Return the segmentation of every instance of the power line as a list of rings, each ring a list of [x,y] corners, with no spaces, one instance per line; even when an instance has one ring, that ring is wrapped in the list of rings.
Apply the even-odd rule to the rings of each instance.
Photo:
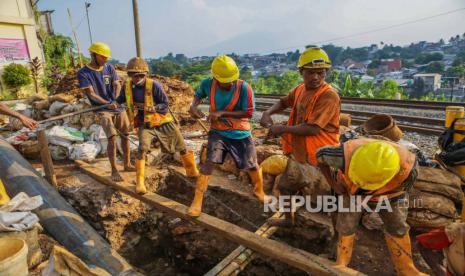
[[[445,12],[429,16],[400,23],[384,27],[374,29],[362,32],[355,33],[325,40],[317,41],[309,43],[302,45],[291,46],[283,48],[275,49],[268,51],[269,52],[279,51],[283,50],[292,49],[303,47],[310,44],[320,44],[332,42],[342,40],[367,34],[369,34],[399,27],[420,22],[423,21],[442,16],[447,15],[461,11],[465,10],[465,7]]]

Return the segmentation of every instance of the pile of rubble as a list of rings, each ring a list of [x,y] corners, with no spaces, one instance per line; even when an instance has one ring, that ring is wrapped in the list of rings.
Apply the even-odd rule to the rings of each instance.
[[[48,122],[41,125],[46,128],[46,132],[52,157],[55,161],[68,159],[92,161],[98,154],[105,155],[107,143],[106,137],[98,120],[98,113],[90,112],[75,115],[59,120]],[[62,92],[50,96],[40,95],[35,95],[27,99],[25,103],[15,104],[14,109],[38,121],[44,120],[54,117],[88,109],[91,105],[88,99],[78,87],[78,82],[74,72],[70,71],[59,83],[57,90]],[[158,76],[153,77],[162,85],[170,100],[170,107],[173,112],[179,114],[185,114],[192,99],[194,91],[188,84],[178,79]],[[18,119],[9,119],[9,127],[13,132],[8,133],[7,140],[19,150],[26,158],[35,159],[39,157],[40,147],[37,140],[36,132],[31,132],[24,128]],[[133,135],[129,137],[133,140],[132,147],[133,151],[137,149],[137,137]],[[127,77],[124,71],[117,71],[123,81]]]

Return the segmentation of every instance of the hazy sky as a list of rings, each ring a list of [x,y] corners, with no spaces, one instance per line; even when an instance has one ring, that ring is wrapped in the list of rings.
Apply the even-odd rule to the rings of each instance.
[[[142,49],[144,57],[156,57],[170,53],[183,53],[189,56],[212,55],[219,53],[259,53],[282,52],[303,48],[308,44],[381,28],[436,15],[465,7],[465,1],[460,0],[270,0],[139,0],[139,7],[142,37]],[[114,58],[124,62],[136,54],[133,29],[132,0],[86,0],[91,3],[89,14],[94,41],[102,41],[109,44]],[[418,22],[389,29],[343,39],[331,42],[335,45],[357,47],[381,42],[403,45],[422,40],[436,41],[443,37],[447,42],[450,36],[465,33],[465,9],[460,11]],[[40,0],[39,9],[54,9],[53,21],[55,32],[72,36],[66,8],[70,8],[81,48],[86,51],[90,44],[85,13],[84,0]]]

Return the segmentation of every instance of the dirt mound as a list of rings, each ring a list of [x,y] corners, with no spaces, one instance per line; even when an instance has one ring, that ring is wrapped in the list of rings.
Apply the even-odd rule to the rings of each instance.
[[[194,95],[194,91],[190,85],[185,82],[175,78],[165,77],[164,76],[154,75],[152,78],[162,84],[164,90],[167,94],[169,98],[171,108],[173,112],[183,113],[187,113],[188,111]]]

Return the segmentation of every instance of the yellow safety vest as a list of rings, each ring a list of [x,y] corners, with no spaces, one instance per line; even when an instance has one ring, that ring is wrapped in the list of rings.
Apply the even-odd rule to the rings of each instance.
[[[158,113],[154,113],[144,112],[144,124],[149,123],[150,127],[156,127],[164,124],[173,121],[173,116],[169,113],[163,115]],[[125,84],[125,94],[128,116],[134,120],[135,127],[139,127],[139,124],[135,116],[134,109],[133,95],[132,84],[132,80],[128,79]],[[144,110],[148,108],[154,106],[153,92],[153,79],[146,78],[145,83],[145,87],[144,91],[145,95],[144,106]]]

